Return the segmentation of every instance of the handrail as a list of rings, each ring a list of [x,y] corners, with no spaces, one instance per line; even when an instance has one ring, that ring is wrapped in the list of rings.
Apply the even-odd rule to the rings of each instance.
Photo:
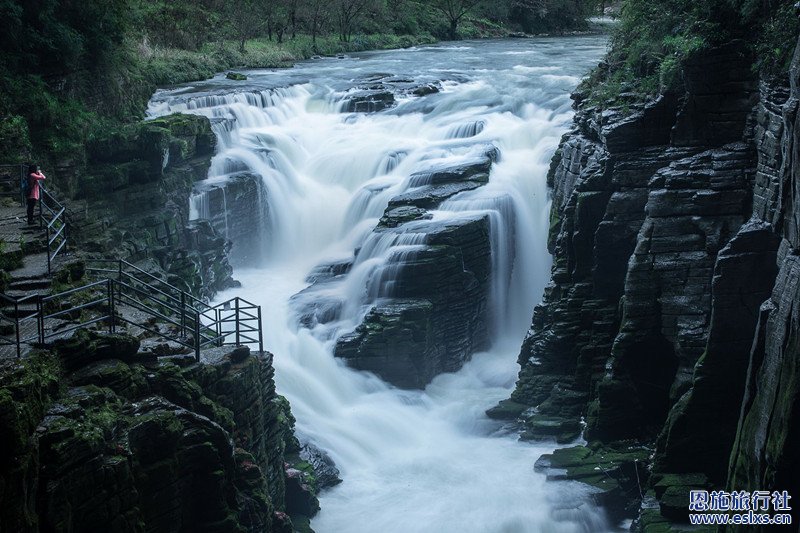
[[[82,286],[46,296],[37,294],[18,298],[0,293],[0,299],[14,306],[14,320],[0,313],[0,323],[4,320],[13,323],[15,339],[11,341],[0,336],[0,346],[16,344],[17,357],[21,357],[21,345],[35,341],[43,343],[49,338],[84,326],[107,321],[110,334],[114,332],[118,321],[131,324],[183,346],[194,348],[196,360],[200,361],[200,349],[209,345],[220,346],[227,345],[258,344],[259,351],[263,351],[263,334],[261,320],[261,307],[238,297],[211,306],[180,290],[177,298],[121,269],[124,264],[152,278],[159,279],[127,262],[119,260],[120,269],[112,271],[120,275],[119,279],[108,277]],[[81,321],[56,333],[46,333],[46,321],[101,305],[104,311],[101,315]],[[170,334],[148,327],[148,323],[133,321],[117,313],[116,306],[123,304],[178,328],[178,334]],[[103,297],[94,297],[89,301],[50,313],[46,312],[44,305],[64,300],[80,292],[95,291],[99,289],[106,291]],[[34,319],[37,326],[36,337],[23,338],[20,333],[20,324]],[[22,303],[35,304],[35,311],[27,317],[20,318],[20,307]],[[163,281],[158,281],[175,290],[179,290]],[[153,294],[164,296],[166,301]],[[142,286],[134,286],[134,281]],[[226,340],[233,336],[233,341]]]
[[[47,260],[48,274],[52,274],[52,262],[65,247],[68,239],[68,224],[66,214],[66,207],[63,205],[40,183],[39,185],[41,196],[39,203],[39,210],[40,228],[44,229],[46,233],[47,249]],[[45,210],[49,212],[51,218],[47,221],[45,215]],[[61,224],[53,234],[52,229],[58,224]],[[51,208],[50,204],[54,205],[56,209]]]
[[[152,288],[159,292],[174,299],[175,301],[188,300],[195,302],[200,307],[208,307],[208,305],[200,299],[191,294],[186,292],[156,276],[123,259],[92,259],[91,261],[97,263],[113,263],[119,267],[115,270],[108,270],[91,268],[87,268],[88,271],[99,272],[116,273],[120,279],[125,273],[125,268],[130,269],[151,279],[164,287],[167,291],[171,291],[172,295],[155,287]]]

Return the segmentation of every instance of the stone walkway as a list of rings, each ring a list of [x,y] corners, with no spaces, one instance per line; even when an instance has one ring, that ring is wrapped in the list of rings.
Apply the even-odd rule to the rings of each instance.
[[[13,299],[19,300],[27,296],[50,293],[51,281],[48,272],[46,246],[44,234],[38,225],[28,226],[26,219],[26,209],[10,199],[3,199],[0,208],[0,253],[21,256],[22,265],[8,272],[10,279],[3,294],[10,299],[0,297],[0,358],[17,356],[15,327],[19,317],[19,340],[32,340],[36,338],[38,330],[36,320],[33,316],[37,310],[35,302],[31,301],[14,305]],[[21,344],[21,356],[31,350],[29,344]],[[55,270],[63,262],[63,258],[57,258],[52,266]]]

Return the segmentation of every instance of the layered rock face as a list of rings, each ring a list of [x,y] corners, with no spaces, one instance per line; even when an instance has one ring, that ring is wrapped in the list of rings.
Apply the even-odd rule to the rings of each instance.
[[[731,489],[758,490],[764,483],[794,495],[800,493],[800,462],[797,451],[800,446],[800,432],[797,421],[800,410],[800,382],[798,371],[800,360],[800,218],[800,76],[800,43],[798,43],[791,70],[791,89],[788,101],[780,108],[765,106],[764,113],[768,118],[762,131],[763,156],[754,215],[764,220],[780,239],[777,255],[778,270],[773,292],[761,307],[749,363],[741,414],[730,464],[728,484]],[[796,502],[793,507],[793,522],[800,518]]]
[[[69,203],[70,211],[81,247],[88,251],[138,262],[149,260],[154,261],[170,283],[206,298],[232,285],[231,269],[227,257],[231,245],[221,232],[205,221],[189,222],[189,200],[194,182],[206,179],[216,143],[209,121],[202,117],[187,115],[172,115],[133,125],[97,140],[88,148],[90,173],[81,177],[76,195],[79,201]]]
[[[666,95],[627,116],[580,105],[573,131],[564,138],[550,173],[554,194],[550,248],[555,257],[552,278],[520,354],[521,375],[512,398],[488,413],[499,418],[522,416],[526,437],[570,441],[578,435],[584,418],[587,439],[608,445],[625,439],[656,448],[652,468],[639,478],[642,491],[650,487],[638,525],[645,531],[664,526],[663,519],[685,520],[688,514],[688,491],[692,488],[780,489],[796,487],[798,467],[793,458],[797,429],[790,419],[797,407],[795,368],[800,357],[797,344],[798,305],[796,196],[798,172],[797,109],[798,62],[796,58],[790,96],[784,86],[759,86],[742,45],[733,43],[697,56],[684,68],[685,94]]]
[[[342,289],[346,277],[352,270],[368,268],[371,261],[382,260],[381,266],[371,274],[366,291],[369,299],[362,303],[369,307],[363,320],[354,330],[339,337],[334,353],[354,368],[373,372],[394,385],[406,388],[422,388],[439,373],[457,370],[475,352],[487,346],[489,335],[488,301],[491,267],[491,251],[489,216],[484,214],[458,214],[433,221],[430,211],[460,192],[477,189],[487,183],[491,166],[498,156],[493,145],[486,145],[478,155],[456,164],[433,168],[410,177],[411,189],[390,200],[383,216],[363,247],[355,252],[351,259],[318,266],[308,278],[313,284],[292,299],[301,324],[307,327],[334,325],[342,318],[348,296]]]
[[[198,184],[191,200],[199,218],[196,224],[208,219],[217,234],[232,242],[229,258],[236,265],[250,266],[257,265],[265,256],[265,244],[269,237],[263,233],[268,226],[269,208],[265,187],[260,177],[248,172],[243,172],[233,175],[222,184]]]
[[[487,301],[491,253],[487,216],[480,216],[441,224],[428,230],[425,247],[399,262],[391,297],[377,303],[354,332],[340,337],[334,355],[344,358],[350,367],[373,372],[392,384],[407,388],[422,388],[439,373],[457,371],[474,352],[486,346],[488,339]]]
[[[0,431],[4,435],[1,495],[6,504],[0,512],[0,528],[11,531],[282,531],[289,526],[282,512],[302,501],[316,501],[311,493],[290,494],[286,462],[289,452],[299,452],[287,403],[275,393],[271,355],[254,356],[245,348],[209,356],[202,364],[183,356],[148,360],[137,354],[138,344],[133,338],[83,332],[54,346],[59,358],[43,353],[21,361],[5,362],[1,373],[4,398],[0,404]],[[88,350],[96,357],[61,376],[59,359],[67,363]]]

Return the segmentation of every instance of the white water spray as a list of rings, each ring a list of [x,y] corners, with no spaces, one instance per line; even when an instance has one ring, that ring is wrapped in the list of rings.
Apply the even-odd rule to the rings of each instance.
[[[268,204],[266,256],[260,268],[236,271],[244,287],[221,296],[240,295],[263,306],[266,344],[275,355],[277,389],[290,400],[300,437],[327,451],[340,469],[344,482],[321,496],[322,511],[312,524],[317,532],[589,532],[609,530],[602,513],[587,503],[586,488],[547,482],[532,470],[535,460],[554,446],[521,443],[483,415],[485,410],[509,395],[517,375],[517,351],[549,275],[550,259],[546,252],[549,204],[545,180],[549,160],[570,117],[568,92],[604,51],[603,38],[586,38],[474,43],[364,54],[352,59],[308,61],[289,71],[251,71],[247,87],[237,90],[220,77],[195,89],[158,93],[151,104],[151,116],[180,111],[205,115],[211,119],[220,144],[208,180],[223,183],[236,173],[247,172],[261,177]],[[459,373],[440,375],[423,391],[403,391],[392,388],[373,375],[350,370],[331,355],[337,336],[356,327],[372,304],[390,295],[402,261],[425,243],[427,225],[475,215],[489,216],[492,248],[492,349],[474,356]],[[489,147],[500,153],[486,185],[447,200],[430,220],[404,224],[396,232],[372,233],[390,198],[424,184],[426,170],[471,160]],[[442,91],[419,98],[401,95],[394,109],[371,115],[340,114],[341,98],[362,80],[385,71],[423,83],[440,82]],[[308,292],[305,277],[317,263],[352,260],[350,272]],[[297,299],[314,299],[328,319],[302,325],[296,314]],[[192,217],[210,217],[208,204],[199,193],[192,201]]]

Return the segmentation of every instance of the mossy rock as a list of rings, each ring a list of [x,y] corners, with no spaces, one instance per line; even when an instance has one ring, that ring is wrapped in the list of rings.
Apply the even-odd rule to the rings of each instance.
[[[230,80],[239,81],[244,81],[248,79],[249,78],[245,75],[240,73],[233,72],[229,72],[226,74],[226,78]]]
[[[647,467],[651,453],[650,449],[626,443],[617,443],[613,446],[580,446],[558,449],[551,454],[542,456],[536,463],[535,470],[546,473],[549,480],[564,480],[579,481],[600,490],[593,493],[593,498],[597,504],[603,506],[614,521],[635,517],[638,511],[641,492],[648,480],[648,471]]]
[[[516,420],[525,410],[529,409],[529,406],[507,399],[500,402],[494,407],[487,410],[486,414],[489,418],[497,420]]]
[[[55,340],[52,345],[67,370],[72,370],[80,368],[91,362],[106,359],[119,359],[123,361],[136,361],[139,347],[139,341],[131,336],[122,334],[105,334],[81,328],[76,331],[71,338]]]
[[[580,436],[581,430],[580,422],[576,419],[557,417],[552,417],[535,414],[525,421],[525,430],[521,436],[522,440],[554,439],[561,444],[572,442]]]
[[[46,353],[36,352],[23,359],[3,362],[0,368],[0,465],[30,451],[28,442],[33,432],[49,405],[58,394],[61,376],[59,361]]]

